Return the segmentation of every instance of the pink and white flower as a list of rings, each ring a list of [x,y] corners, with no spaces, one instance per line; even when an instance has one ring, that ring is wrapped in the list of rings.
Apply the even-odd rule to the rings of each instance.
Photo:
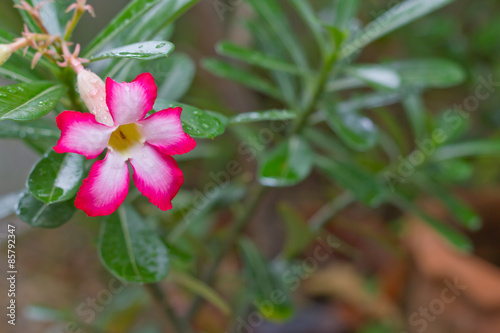
[[[146,114],[152,109],[157,96],[157,87],[151,74],[145,72],[129,83],[118,83],[108,77],[106,81],[106,104],[112,118],[111,125],[98,122],[94,114],[69,111],[63,111],[57,118],[57,124],[62,132],[61,137],[54,149],[58,153],[75,153],[83,155],[90,159],[96,158],[107,148],[105,160],[95,162],[91,169],[88,177],[84,181],[76,197],[75,206],[84,211],[90,216],[100,216],[112,214],[123,202],[128,192],[129,184],[129,171],[127,160],[131,164],[133,171],[133,180],[139,191],[161,210],[172,209],[171,201],[178,192],[183,182],[183,175],[172,155],[186,153],[195,148],[196,142],[183,130],[180,119],[182,108],[171,108],[157,112],[146,118]]]

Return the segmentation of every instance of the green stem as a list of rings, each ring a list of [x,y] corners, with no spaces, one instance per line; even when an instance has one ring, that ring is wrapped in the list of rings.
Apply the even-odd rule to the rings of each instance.
[[[82,111],[82,113],[85,109],[84,105],[81,102],[78,95],[74,82],[74,78],[75,74],[74,74],[73,70],[68,69],[64,69],[61,74],[61,80],[68,89],[67,95],[71,103],[71,107],[76,111]]]
[[[168,317],[172,325],[178,333],[191,333],[192,331],[187,322],[184,322],[177,314],[169,302],[163,291],[158,283],[152,283],[144,285],[144,286],[161,308],[166,316]]]
[[[293,124],[291,129],[290,134],[295,134],[301,131],[305,125],[309,117],[315,110],[316,105],[318,101],[325,89],[326,84],[330,73],[336,61],[338,56],[337,52],[334,52],[326,58],[320,70],[319,75],[315,81],[311,90],[311,93],[306,95],[303,112],[299,113],[296,120]]]
[[[77,11],[76,9],[72,18],[68,23],[66,27],[66,32],[65,30],[64,39],[66,41],[68,41],[71,36],[81,17],[84,13],[86,11],[82,11],[77,9]]]
[[[241,213],[236,219],[225,241],[215,254],[215,259],[202,280],[206,284],[210,285],[213,281],[216,272],[221,262],[237,241],[239,236],[244,229],[248,220],[251,218],[253,212],[257,206],[267,189],[260,184],[256,184],[252,194]],[[203,300],[198,294],[194,300],[191,307],[188,312],[187,317],[189,321],[195,316],[199,308],[202,304]]]
[[[336,197],[335,199],[325,205],[310,218],[308,224],[310,228],[315,234],[321,231],[328,221],[334,216],[338,213],[346,208],[355,201],[355,197],[349,192],[344,192]]]

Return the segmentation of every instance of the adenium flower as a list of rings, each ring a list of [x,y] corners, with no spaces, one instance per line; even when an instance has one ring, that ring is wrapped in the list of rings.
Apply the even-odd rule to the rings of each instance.
[[[58,153],[75,153],[83,155],[90,159],[96,158],[107,148],[105,160],[95,162],[91,169],[88,177],[83,182],[76,197],[75,206],[91,216],[100,216],[112,214],[123,202],[128,192],[129,184],[129,172],[127,161],[129,161],[133,171],[133,180],[139,191],[161,210],[167,210],[172,208],[171,200],[175,197],[183,182],[183,175],[172,155],[186,153],[195,148],[197,142],[184,132],[180,120],[181,108],[171,108],[157,112],[145,118],[146,114],[152,109],[157,96],[157,87],[151,74],[145,72],[129,83],[118,83],[107,77],[105,88],[106,92],[106,104],[112,118],[109,125],[98,122],[93,114],[70,111],[63,111],[57,118],[57,124],[61,131],[61,137],[54,149]],[[80,92],[83,96],[86,92],[84,86],[80,86]],[[100,92],[93,95],[99,98]]]

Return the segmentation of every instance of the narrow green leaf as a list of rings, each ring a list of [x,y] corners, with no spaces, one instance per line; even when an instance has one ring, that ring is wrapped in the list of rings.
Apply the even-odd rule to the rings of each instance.
[[[395,90],[399,88],[401,84],[401,79],[398,73],[394,70],[383,66],[377,65],[359,65],[357,66],[353,66],[346,69],[346,72],[352,76],[361,80],[370,86],[376,89],[387,90]]]
[[[490,140],[483,140],[463,142],[463,143],[450,144],[438,148],[432,158],[433,161],[440,161],[450,159],[465,157],[472,157],[494,155],[500,155],[500,140],[494,139]]]
[[[312,167],[312,152],[307,142],[296,136],[284,141],[267,154],[262,161],[259,170],[259,179],[260,183],[266,186],[274,187],[293,186],[304,180],[310,174]]]
[[[192,59],[188,55],[181,53],[176,53],[166,59],[160,59],[155,61],[149,62],[144,66],[140,68],[140,72],[133,74],[137,75],[145,71],[150,72],[153,74],[158,85],[158,98],[164,98],[173,101],[180,100],[190,88],[194,78],[196,67]]]
[[[313,239],[314,235],[309,228],[306,221],[301,214],[301,212],[297,211],[294,207],[286,203],[282,203],[278,205],[278,211],[283,222],[284,222],[286,229],[286,240],[282,252],[284,259],[291,259],[305,250],[309,245]]]
[[[397,29],[446,5],[447,5],[455,0],[407,0],[398,4],[370,23],[361,31],[355,35],[354,39],[342,47],[340,55],[340,59],[349,57],[375,40]]]
[[[354,109],[347,110],[338,106],[332,105],[327,108],[327,123],[345,144],[358,151],[366,151],[374,147],[377,143],[379,139],[379,130],[370,118],[360,115],[358,111]]]
[[[99,240],[99,252],[102,260],[106,268],[117,277],[126,281],[137,283],[152,283],[157,282],[165,278],[169,270],[169,258],[167,248],[154,230],[152,230],[133,208],[127,205],[122,205],[118,211],[107,217],[102,225]]]
[[[295,6],[296,10],[306,23],[313,34],[320,49],[323,54],[327,53],[326,52],[326,48],[327,44],[323,34],[323,30],[320,19],[318,17],[311,6],[307,1],[299,0],[291,0],[292,5]]]
[[[333,25],[337,27],[338,29],[342,30],[346,30],[348,29],[352,19],[355,18],[360,2],[359,0],[335,0],[334,11]]]
[[[376,207],[387,197],[387,189],[377,176],[351,163],[346,163],[325,158],[326,157],[317,156],[314,163],[330,178],[344,188],[350,191],[354,196],[367,205],[371,207]]]
[[[264,53],[278,59],[286,59],[286,51],[279,41],[279,37],[272,34],[268,34],[265,26],[258,21],[248,21],[247,26],[257,44]],[[278,86],[285,100],[288,105],[294,105],[298,102],[297,84],[297,80],[294,75],[280,71],[272,71],[271,75]]]
[[[405,198],[399,195],[395,195],[392,199],[393,203],[398,206],[402,208],[403,210],[411,212],[422,219],[426,223],[439,233],[448,241],[453,245],[462,251],[466,253],[471,253],[473,249],[473,245],[468,237],[464,235],[460,232],[444,223],[430,216]]]
[[[146,13],[162,0],[134,0],[127,5],[101,32],[89,45],[82,54],[82,57],[88,58],[104,46],[122,31],[133,24]]]
[[[257,111],[253,112],[241,113],[237,115],[230,118],[230,124],[247,123],[253,122],[268,121],[276,121],[280,120],[282,121],[294,119],[296,118],[296,113],[288,110],[270,110],[268,111]]]
[[[258,76],[250,72],[248,72],[226,62],[215,59],[207,59],[203,62],[203,66],[214,74],[220,77],[235,81],[241,84],[249,87],[264,94],[279,100],[283,100],[283,97],[280,91],[271,83],[265,79]]]
[[[0,120],[4,120],[8,119],[12,120],[23,121],[33,120],[44,116],[50,112],[56,106],[66,89],[61,86],[46,82],[33,82],[31,83],[24,83],[0,87]]]
[[[59,16],[58,11],[62,11],[67,8],[59,8],[61,7],[58,3],[54,2],[45,2],[40,9],[40,16],[42,21],[44,25],[47,29],[50,34],[55,35],[63,35],[63,28],[61,24]],[[34,5],[37,5],[42,3],[46,0],[26,0]]]
[[[425,106],[421,97],[418,93],[409,93],[403,100],[403,105],[411,126],[416,140],[420,140],[425,138],[428,136],[427,121],[427,112]]]
[[[117,48],[95,55],[90,58],[91,61],[95,61],[112,58],[125,58],[139,60],[152,60],[157,59],[162,57],[166,57],[174,50],[174,46],[172,43],[165,41],[147,41],[149,42],[144,42],[132,44]]]
[[[187,289],[197,295],[202,297],[208,302],[213,305],[218,309],[225,315],[230,315],[232,311],[228,303],[212,288],[208,285],[197,279],[189,275],[182,272],[177,271],[172,273],[170,275],[174,282]]]
[[[465,182],[471,179],[473,175],[475,170],[475,166],[471,161],[467,161],[460,159],[455,159],[449,160],[442,161],[434,165],[438,168],[438,173],[437,175],[443,182],[447,183],[456,184]]]
[[[298,67],[293,64],[288,63],[283,60],[265,54],[259,51],[242,47],[229,42],[222,42],[217,45],[216,49],[219,54],[237,59],[253,65],[272,70],[285,72],[298,75],[306,75],[306,73]]]
[[[51,123],[42,119],[26,122],[20,122],[8,120],[0,121],[0,138],[7,138],[30,139],[34,140],[45,139],[58,139],[60,136],[60,132],[58,128]]]
[[[288,21],[280,3],[276,1],[260,0],[249,0],[249,2],[255,10],[269,25],[274,33],[285,47],[298,66],[307,70],[310,68],[302,46],[298,42],[293,30]]]
[[[339,103],[339,108],[343,110],[354,110],[369,109],[392,105],[399,102],[401,100],[401,96],[399,93],[387,92],[385,93],[379,92],[375,93],[367,94],[365,95],[357,96],[349,100]]]
[[[434,180],[427,179],[423,176],[415,178],[415,183],[432,195],[436,196],[443,204],[447,206],[449,213],[453,215],[460,224],[472,231],[480,230],[482,223],[480,216],[465,203],[453,195],[450,189],[447,189]]]
[[[206,111],[192,106],[177,102],[157,99],[154,109],[159,110],[177,107],[182,107],[183,111],[181,117],[181,119],[185,132],[191,136],[197,138],[208,138],[212,139],[224,133],[228,121],[226,117],[220,114],[216,114],[215,112]]]
[[[20,198],[16,208],[16,213],[21,220],[35,227],[50,228],[55,228],[62,225],[71,219],[75,211],[74,203],[70,200],[58,203],[48,204],[37,199],[30,194],[28,190],[25,191]]]
[[[402,80],[402,86],[414,88],[446,88],[458,85],[464,82],[466,78],[466,73],[460,65],[450,60],[435,58],[424,58],[420,59],[415,59],[391,62],[380,66],[394,70],[398,73]]]
[[[155,38],[161,31],[165,31],[168,26],[180,16],[200,0],[162,0],[138,20],[137,22],[124,32],[125,36],[124,41],[127,43],[132,43],[146,41]]]
[[[51,148],[34,167],[28,179],[27,185],[32,195],[42,201],[49,204],[69,200],[75,196],[79,188],[84,177],[85,165],[85,157],[81,155],[71,153],[63,154],[58,154]]]
[[[245,275],[248,287],[248,294],[253,299],[253,303],[264,317],[271,321],[279,322],[284,321],[292,317],[294,310],[290,295],[290,286],[286,286],[283,277],[291,273],[286,272],[281,272],[269,266],[268,262],[262,255],[257,248],[249,239],[243,238],[239,243],[241,251],[245,264]],[[273,305],[270,309],[267,305],[270,301],[270,297],[273,297]]]

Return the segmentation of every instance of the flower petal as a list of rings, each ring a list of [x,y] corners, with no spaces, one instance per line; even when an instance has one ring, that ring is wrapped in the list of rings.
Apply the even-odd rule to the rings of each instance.
[[[106,101],[115,125],[120,125],[134,123],[144,118],[148,111],[152,110],[155,101],[157,96],[157,88],[153,76],[149,73],[145,73],[140,75],[133,81],[129,83],[126,82],[118,83],[108,77],[106,80]]]
[[[178,107],[164,110],[158,112],[139,122],[142,126],[141,131],[145,138],[146,142],[158,148],[163,153],[168,155],[183,154],[188,152],[195,148],[197,142],[184,132],[180,119],[182,108]]]
[[[85,156],[89,159],[95,158],[107,147],[113,128],[96,122],[95,116],[91,114],[72,111],[64,111],[56,117],[57,125],[61,131],[61,136],[53,150],[59,153],[65,153],[70,152],[80,154]]]
[[[137,187],[142,194],[149,198],[150,202],[157,206],[160,210],[168,210],[172,208],[171,200],[175,197],[183,183],[183,175],[176,162],[172,157],[161,153],[158,149],[146,143],[138,152],[138,153],[129,160],[134,170],[133,179]]]
[[[89,173],[89,177],[84,180],[77,195],[75,203],[75,207],[82,210],[89,216],[99,216],[110,215],[120,206],[127,196],[129,184],[129,174],[128,167],[125,160],[118,154],[109,149],[104,160],[95,162]]]

